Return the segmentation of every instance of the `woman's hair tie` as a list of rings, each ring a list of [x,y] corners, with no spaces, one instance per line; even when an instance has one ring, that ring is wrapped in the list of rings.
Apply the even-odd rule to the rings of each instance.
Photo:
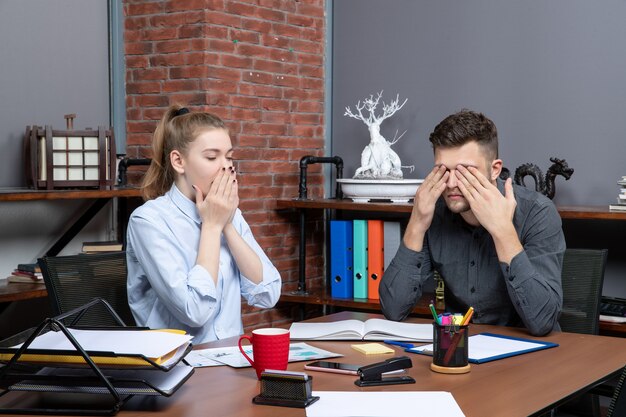
[[[182,107],[176,111],[174,117],[180,116],[185,114],[190,113],[189,109],[185,107]]]

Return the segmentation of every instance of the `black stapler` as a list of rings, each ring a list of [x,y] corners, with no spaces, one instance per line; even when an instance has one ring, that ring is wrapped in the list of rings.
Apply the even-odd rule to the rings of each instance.
[[[412,367],[412,362],[410,358],[406,356],[401,356],[388,359],[382,362],[372,364],[361,367],[357,371],[360,378],[354,382],[356,385],[362,387],[383,385],[404,384],[415,383],[416,381],[411,376],[389,377],[382,378],[383,373],[410,368]]]

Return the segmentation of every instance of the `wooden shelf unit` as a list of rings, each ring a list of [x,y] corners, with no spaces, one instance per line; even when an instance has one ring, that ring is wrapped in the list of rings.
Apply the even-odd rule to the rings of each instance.
[[[300,210],[317,209],[323,209],[353,211],[400,213],[410,214],[412,209],[412,203],[371,202],[365,203],[358,203],[348,199],[281,199],[276,202],[276,209],[296,209]],[[306,295],[288,294],[281,294],[281,301],[288,302],[342,307],[347,308],[380,311],[380,304],[378,300],[344,299],[334,298],[320,290]],[[608,205],[603,206],[562,206],[557,208],[562,219],[585,220],[595,220],[626,221],[626,212],[609,211]],[[626,336],[626,324],[600,322],[600,328],[601,334]],[[435,297],[431,294],[422,297],[413,310],[413,314],[429,316],[428,303]]]
[[[298,209],[327,209],[357,211],[403,213],[410,214],[412,209],[412,203],[392,203],[388,202],[356,203],[347,199],[314,199],[308,200],[292,199],[286,200],[277,200],[276,208],[281,209],[285,209],[289,208]],[[565,206],[557,207],[559,213],[563,219],[598,220],[626,220],[626,212],[609,211],[608,204],[604,206]]]
[[[109,201],[115,198],[120,198],[120,212],[126,213],[126,198],[141,197],[141,189],[132,187],[111,187],[106,189],[79,189],[37,190],[22,188],[0,188],[0,202],[50,201],[53,200],[93,200],[91,204],[83,214],[72,222],[66,230],[46,252],[46,256],[56,256],[89,222]],[[120,240],[125,235],[126,219],[120,218],[118,222],[118,229]]]
[[[61,190],[37,190],[17,188],[0,188],[0,202],[23,201],[52,200],[98,199],[103,198],[109,199],[116,197],[140,197],[141,193],[139,188],[124,187],[126,188],[96,189],[83,189],[79,190],[75,189]]]

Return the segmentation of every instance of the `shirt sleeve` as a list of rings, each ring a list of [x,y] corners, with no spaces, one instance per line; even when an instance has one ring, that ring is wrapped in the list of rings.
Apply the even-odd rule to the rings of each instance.
[[[386,318],[390,320],[400,321],[406,318],[422,295],[422,285],[432,273],[432,269],[428,249],[427,238],[425,237],[423,248],[419,253],[408,248],[401,242],[400,247],[382,277],[379,289],[380,302],[382,311]]]
[[[562,305],[562,296],[561,277],[563,257],[566,245],[561,226],[561,219],[553,203],[549,202],[545,204],[536,204],[528,215],[524,232],[520,237],[524,250],[515,256],[509,266],[505,263],[500,264],[504,275],[509,295],[518,314],[531,334],[538,336],[544,335],[555,329],[559,329],[558,320]]]
[[[256,284],[240,273],[241,292],[242,296],[246,299],[249,305],[262,308],[268,308],[272,307],[278,302],[281,291],[281,279],[280,274],[255,239],[249,226],[241,214],[238,208],[235,219],[238,225],[237,229],[244,240],[253,250],[259,257],[262,264],[263,274],[262,282]]]
[[[178,243],[176,237],[165,224],[158,221],[158,217],[152,218],[133,215],[130,220],[128,228],[128,246],[133,248],[136,257],[144,272],[152,288],[172,315],[180,322],[192,327],[200,327],[216,314],[216,300],[220,299],[220,293],[208,271],[200,265],[189,265],[183,252],[185,246]]]

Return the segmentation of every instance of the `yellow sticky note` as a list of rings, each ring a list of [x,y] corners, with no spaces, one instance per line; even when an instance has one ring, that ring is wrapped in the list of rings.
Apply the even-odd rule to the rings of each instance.
[[[355,344],[351,345],[352,348],[358,351],[367,355],[376,354],[381,354],[394,353],[394,350],[386,346],[379,343],[368,343],[364,344]]]

